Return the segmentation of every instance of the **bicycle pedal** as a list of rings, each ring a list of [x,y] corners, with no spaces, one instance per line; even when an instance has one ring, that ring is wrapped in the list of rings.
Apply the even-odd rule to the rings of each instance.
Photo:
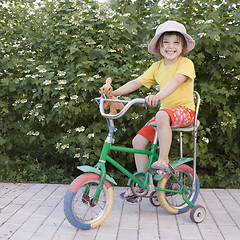
[[[158,174],[157,173],[157,169],[148,169],[148,172],[152,175]]]
[[[142,201],[142,197],[138,197],[134,198],[126,199],[126,201],[133,203],[138,203]]]
[[[166,173],[166,172],[161,170],[155,169],[151,169],[153,168],[149,169],[148,168],[148,172],[152,175],[165,175]]]

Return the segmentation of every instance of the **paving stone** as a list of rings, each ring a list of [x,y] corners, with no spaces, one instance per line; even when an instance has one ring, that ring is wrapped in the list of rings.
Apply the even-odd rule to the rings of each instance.
[[[30,232],[16,231],[12,236],[10,239],[13,240],[30,240],[31,238],[34,234],[32,231]]]
[[[13,203],[18,204],[24,204],[28,202],[29,200],[33,200],[32,199],[37,193],[41,191],[41,189],[47,186],[46,184],[34,184],[31,186],[29,186],[29,188],[18,196],[17,198],[13,200]]]
[[[240,207],[240,190],[238,189],[229,189],[227,190],[229,193],[235,200],[239,205]]]
[[[109,222],[104,222],[99,228],[97,235],[99,239],[100,236],[101,238],[105,236],[106,237],[111,237],[112,239],[116,239],[118,233],[118,229],[119,225],[118,223],[116,224]]]
[[[142,240],[146,240],[159,239],[159,235],[157,223],[149,222],[151,223],[144,222],[140,222],[139,233],[139,238],[137,239]]]
[[[2,197],[9,192],[14,191],[14,189],[18,188],[20,185],[20,183],[6,183],[0,182],[0,187],[1,185],[0,192],[0,196]]]
[[[202,240],[202,238],[198,228],[196,224],[191,224],[193,225],[183,225],[179,226],[179,228],[180,234],[182,239],[186,240],[190,239],[188,240]]]
[[[235,226],[221,226],[221,231],[223,235],[225,240],[239,240],[240,238],[240,232],[239,227]]]
[[[4,238],[10,238],[14,233],[21,225],[22,224],[10,223],[6,222],[8,223],[5,223],[5,224],[1,226],[0,231],[0,236]]]
[[[41,225],[39,229],[36,232],[31,238],[31,240],[51,240],[54,235],[56,232],[58,228],[57,226],[51,226],[45,225]]]
[[[222,235],[219,231],[218,228],[214,229],[206,228],[201,228],[201,230],[200,231],[202,236],[204,240],[224,240],[223,236]]]
[[[49,239],[54,240],[116,240],[126,240],[124,239],[139,240],[157,239],[164,240],[213,240],[217,239],[222,240],[240,240],[240,189],[201,189],[197,203],[204,206],[208,212],[205,219],[202,223],[196,224],[190,220],[190,211],[183,214],[173,215],[169,213],[160,207],[154,207],[149,201],[149,199],[143,199],[142,202],[133,204],[119,198],[119,194],[127,189],[124,187],[114,187],[114,201],[112,210],[106,220],[99,227],[89,230],[81,230],[74,227],[66,220],[63,208],[63,201],[68,186],[56,184],[22,184],[4,183],[0,182],[0,240],[45,240]]]
[[[14,188],[10,191],[9,191],[3,195],[4,198],[8,198],[13,200],[18,197],[18,196],[22,194],[32,186],[31,184],[20,184],[15,188]],[[21,202],[20,204],[22,204]]]
[[[180,235],[179,230],[173,229],[169,227],[168,229],[159,229],[159,233],[160,237],[159,239],[164,240],[181,240],[181,236]]]
[[[137,240],[138,238],[138,233],[137,229],[119,229],[119,234],[118,232],[117,240],[127,240],[125,239]]]

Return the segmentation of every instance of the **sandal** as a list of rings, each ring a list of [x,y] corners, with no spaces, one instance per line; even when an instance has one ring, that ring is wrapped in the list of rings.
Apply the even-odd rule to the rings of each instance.
[[[155,162],[151,165],[152,170],[153,169],[161,170],[165,172],[167,173],[165,174],[169,174],[170,173],[169,166],[166,162],[158,161],[157,161]]]
[[[120,194],[120,198],[128,200],[126,199],[133,199],[138,197],[136,196],[132,193],[132,192],[130,188],[128,189],[124,192]]]

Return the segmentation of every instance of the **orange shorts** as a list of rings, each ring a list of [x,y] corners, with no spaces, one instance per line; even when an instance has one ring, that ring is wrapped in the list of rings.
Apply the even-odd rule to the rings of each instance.
[[[190,125],[194,123],[195,117],[195,111],[194,111],[183,106],[177,106],[179,107],[161,109],[160,111],[164,111],[167,112],[170,117],[170,126],[173,128],[185,127]],[[152,143],[154,138],[155,132],[155,131],[151,126],[150,128],[149,123],[155,121],[155,117],[154,117],[146,123],[145,126],[138,131],[137,134],[139,134],[146,138]]]

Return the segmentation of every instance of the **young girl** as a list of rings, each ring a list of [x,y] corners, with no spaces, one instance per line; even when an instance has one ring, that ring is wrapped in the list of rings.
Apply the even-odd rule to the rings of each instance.
[[[159,85],[160,91],[155,95],[148,95],[146,98],[146,103],[151,106],[157,106],[158,101],[161,100],[161,107],[153,119],[152,119],[137,133],[132,142],[133,148],[144,150],[148,144],[152,143],[155,132],[153,128],[149,126],[149,122],[155,121],[157,127],[158,133],[160,153],[157,161],[152,164],[151,168],[164,170],[167,173],[169,173],[169,157],[168,159],[172,138],[172,132],[171,128],[176,128],[190,125],[194,122],[195,112],[195,108],[193,100],[193,89],[195,74],[194,66],[193,62],[184,56],[188,52],[194,48],[195,42],[186,32],[185,26],[175,21],[167,21],[159,26],[154,37],[151,41],[148,47],[148,51],[153,54],[162,56],[163,59],[155,63],[138,78],[127,83],[113,92],[115,96],[123,95],[134,91],[143,86],[150,88],[156,81]],[[148,164],[148,155],[135,154],[135,161],[138,172],[145,172]],[[130,190],[121,194],[121,197],[127,199],[136,198]]]

